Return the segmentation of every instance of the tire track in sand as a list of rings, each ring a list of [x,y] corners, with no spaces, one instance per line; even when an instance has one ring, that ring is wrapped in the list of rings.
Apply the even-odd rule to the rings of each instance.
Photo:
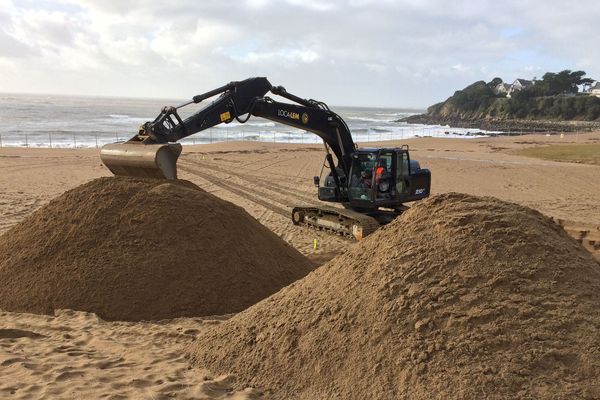
[[[207,174],[204,164],[200,165],[186,161],[178,163],[179,169],[204,180],[214,187],[231,193],[247,203],[254,203],[262,209],[255,217],[275,233],[279,235],[302,253],[319,262],[319,264],[324,262],[336,255],[339,250],[346,247],[352,240],[308,227],[292,225],[291,216],[291,209],[298,204],[291,199],[282,197],[278,199],[265,198],[266,190],[261,184],[254,182],[259,188],[255,189],[248,188],[245,184],[246,180],[239,177],[242,182],[235,183],[224,180],[221,176],[236,176],[236,174],[231,174],[229,170],[224,171],[213,168]],[[270,213],[274,218],[283,217],[286,222],[285,226],[264,217]],[[315,238],[319,242],[319,251],[315,252],[313,248]],[[242,207],[240,200],[229,200]],[[273,204],[275,201],[283,205],[286,209]],[[298,197],[294,192],[294,199]],[[216,171],[219,175],[212,173]]]
[[[279,184],[275,183],[268,179],[255,176],[250,174],[246,174],[238,172],[234,172],[230,170],[224,171],[215,166],[213,163],[194,160],[185,160],[185,163],[188,163],[220,173],[225,173],[229,175],[235,176],[252,184],[260,186],[277,194],[285,194],[294,198],[299,198],[310,203],[315,203],[315,198],[306,194],[307,193]]]
[[[251,201],[288,219],[290,219],[291,211],[275,205],[255,195],[260,193],[257,191],[251,191],[239,188],[239,187],[226,182],[214,176],[200,171],[195,168],[183,165],[178,166],[182,170],[199,177],[211,183],[243,198]]]

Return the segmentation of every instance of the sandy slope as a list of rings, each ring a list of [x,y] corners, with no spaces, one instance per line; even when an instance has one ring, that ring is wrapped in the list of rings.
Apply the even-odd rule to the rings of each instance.
[[[200,333],[195,343],[188,348],[194,364],[220,373],[235,373],[241,384],[260,386],[271,400],[330,399],[358,400],[503,399],[597,399],[600,395],[600,302],[600,265],[556,224],[534,210],[493,198],[451,193],[432,196],[306,277],[212,329]]]
[[[191,340],[195,330],[213,322],[195,319],[182,319],[164,324],[144,323],[105,323],[88,314],[61,312],[57,318],[15,313],[0,313],[0,397],[37,398],[43,396],[68,398],[97,397],[161,398],[166,396],[217,398],[228,394],[228,380],[209,379],[204,383],[201,374],[187,372],[187,365],[179,353],[179,344]],[[544,161],[509,154],[510,150],[541,144],[574,142],[593,143],[600,140],[600,132],[566,137],[524,136],[466,140],[422,138],[405,141],[411,146],[411,155],[432,171],[434,193],[455,191],[478,195],[490,195],[532,207],[560,221],[569,233],[598,255],[600,250],[600,166],[595,166]],[[315,191],[311,176],[318,175],[323,158],[322,146],[261,143],[227,143],[188,147],[180,160],[180,177],[190,180],[209,192],[243,207],[265,225],[305,254],[325,261],[354,243],[348,240],[292,225],[288,216],[293,205],[314,202]],[[110,172],[100,164],[97,150],[2,149],[0,157],[0,233],[21,220],[30,212],[66,190]],[[45,335],[39,338],[21,337],[14,328]],[[313,255],[313,238],[318,240],[319,250]],[[400,144],[387,142],[386,147]]]

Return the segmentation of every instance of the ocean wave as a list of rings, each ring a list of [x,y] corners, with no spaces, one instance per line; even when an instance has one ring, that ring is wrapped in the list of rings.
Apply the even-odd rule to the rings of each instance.
[[[66,97],[26,96],[3,93],[0,99],[4,99],[5,107],[0,110],[0,133],[3,144],[21,146],[27,141],[28,145],[44,147],[51,141],[53,147],[72,147],[76,141],[77,147],[92,147],[132,137],[141,123],[152,121],[154,117],[140,117],[144,115],[154,115],[159,101],[128,101],[88,98]],[[424,126],[393,122],[410,111],[400,109],[366,109],[355,108],[342,112],[356,141],[402,139],[414,136],[434,136],[447,137],[451,135],[464,137],[466,131],[439,126]],[[319,136],[266,119],[252,118],[247,123],[241,124],[235,120],[229,124],[220,124],[183,140],[185,144],[219,142],[229,140],[252,140],[269,142],[314,143],[321,141]],[[46,101],[50,106],[43,105]],[[77,112],[73,112],[75,106]]]
[[[257,122],[254,123],[251,122],[247,123],[251,126],[264,127],[274,127],[276,126],[274,122],[265,122],[261,123]]]
[[[394,117],[398,118],[399,117],[403,117],[408,116],[413,114],[414,113],[402,112],[394,112],[390,113],[376,113],[373,115],[389,117]]]
[[[248,122],[242,124],[238,122],[232,122],[228,124],[221,124],[214,127],[217,128],[222,129],[229,128],[243,128],[244,126],[257,127],[274,127],[277,125],[273,122],[252,122],[248,121]]]
[[[132,117],[128,115],[122,114],[109,114],[107,119],[98,119],[99,122],[103,122],[109,124],[116,124],[120,125],[131,124],[138,124],[153,120],[155,118],[143,117]]]
[[[380,122],[378,123],[385,122],[392,122],[387,120],[379,118],[362,117],[354,116],[348,116],[347,119],[350,120],[360,121],[367,122]]]

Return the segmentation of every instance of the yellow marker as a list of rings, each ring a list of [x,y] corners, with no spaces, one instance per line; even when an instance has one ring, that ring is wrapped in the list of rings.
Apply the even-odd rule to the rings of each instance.
[[[231,119],[231,116],[229,111],[222,113],[220,115],[221,122],[225,122]]]
[[[316,251],[317,249],[317,239],[315,239],[317,238],[313,239],[313,250]]]

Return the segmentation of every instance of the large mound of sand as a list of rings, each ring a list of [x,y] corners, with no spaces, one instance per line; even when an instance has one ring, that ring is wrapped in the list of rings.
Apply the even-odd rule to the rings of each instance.
[[[426,399],[467,398],[472,399],[545,398],[549,399],[600,398],[600,265],[558,226],[536,211],[495,199],[449,194],[429,198],[345,253],[276,294],[202,334],[188,350],[195,365],[237,375],[241,386],[248,384],[264,389],[270,399]]]
[[[241,208],[207,193],[191,183],[111,177],[94,180],[65,193],[34,213],[0,237],[0,309],[39,313],[50,313],[59,307],[92,312],[107,320],[137,320],[210,315],[238,312],[272,294],[291,282],[306,275],[313,268],[307,259],[250,216]]]

